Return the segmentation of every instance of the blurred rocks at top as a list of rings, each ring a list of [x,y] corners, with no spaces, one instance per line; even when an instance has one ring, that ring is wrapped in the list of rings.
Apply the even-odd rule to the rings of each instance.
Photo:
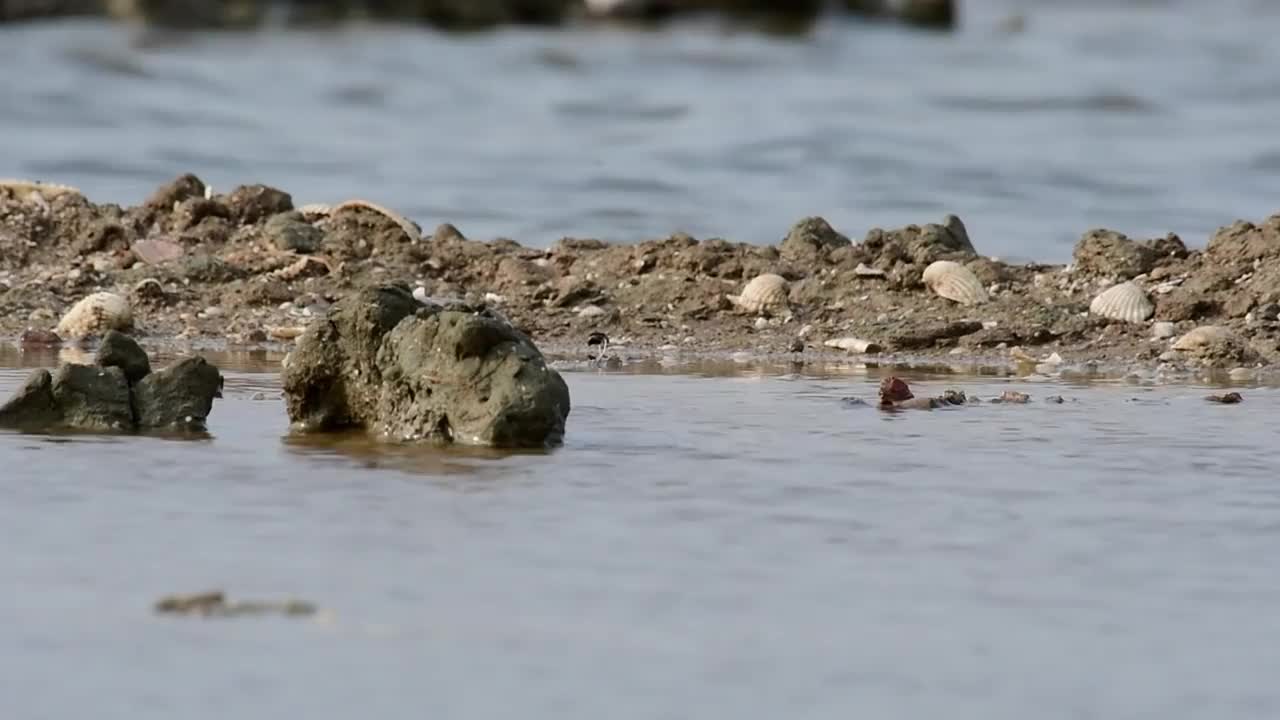
[[[764,28],[792,31],[804,29],[831,6],[862,17],[894,21],[925,28],[950,29],[956,24],[956,0],[693,0],[0,0],[0,22],[58,17],[103,15],[121,20],[142,21],[156,27],[183,29],[206,28],[253,28],[267,23],[308,24],[359,18],[414,21],[449,30],[478,30],[505,25],[560,25],[578,22],[625,22],[648,23],[700,13],[717,13],[727,17],[761,23]]]

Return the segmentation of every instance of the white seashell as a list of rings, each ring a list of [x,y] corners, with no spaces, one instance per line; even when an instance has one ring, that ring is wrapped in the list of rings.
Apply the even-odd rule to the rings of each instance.
[[[58,334],[65,338],[80,338],[104,334],[110,330],[124,330],[132,327],[132,311],[127,299],[118,294],[106,292],[98,292],[85,297],[73,306],[64,316],[59,323],[56,330]]]
[[[973,272],[966,267],[956,262],[942,260],[930,264],[925,270],[922,276],[922,281],[928,288],[941,297],[965,305],[973,305],[988,301],[988,293]]]
[[[1090,306],[1090,313],[1110,319],[1133,323],[1142,323],[1154,314],[1155,308],[1145,292],[1132,281],[1127,281],[1109,288],[1095,297]]]
[[[843,337],[828,340],[824,342],[825,346],[856,353],[873,354],[881,352],[881,346],[874,342],[854,337]]]
[[[1182,351],[1196,351],[1213,346],[1240,342],[1240,338],[1227,328],[1220,326],[1209,325],[1195,328],[1185,334],[1176,340],[1171,347],[1175,350]]]
[[[767,273],[759,276],[750,281],[744,288],[740,296],[729,296],[732,301],[741,308],[751,313],[770,314],[775,314],[786,310],[788,306],[788,285],[786,280],[778,274]]]

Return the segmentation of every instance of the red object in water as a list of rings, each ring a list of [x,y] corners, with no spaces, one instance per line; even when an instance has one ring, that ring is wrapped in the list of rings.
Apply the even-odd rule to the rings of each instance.
[[[880,385],[880,398],[882,402],[900,402],[915,398],[907,383],[903,380],[894,376],[890,376],[883,379]]]

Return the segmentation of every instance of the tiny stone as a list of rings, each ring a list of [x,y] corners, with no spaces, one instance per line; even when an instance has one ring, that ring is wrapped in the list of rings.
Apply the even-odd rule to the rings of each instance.
[[[1165,339],[1173,337],[1176,332],[1175,323],[1164,321],[1153,323],[1152,330],[1152,336],[1156,339]]]
[[[755,322],[755,329],[762,329],[768,327],[769,324],[767,319],[763,317],[758,317]]]
[[[82,275],[82,271],[77,268],[69,271],[66,276],[68,280],[73,281],[78,280]]]
[[[1179,356],[1177,352],[1171,350],[1163,353],[1157,358],[1163,362],[1171,362],[1177,360]]]
[[[222,308],[214,306],[210,306],[205,309],[203,314],[207,317],[212,318],[221,316],[223,312]]]

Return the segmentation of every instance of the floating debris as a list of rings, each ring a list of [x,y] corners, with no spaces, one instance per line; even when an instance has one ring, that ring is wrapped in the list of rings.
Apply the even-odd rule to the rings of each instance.
[[[1237,392],[1231,392],[1221,395],[1210,395],[1205,398],[1208,401],[1221,404],[1237,404],[1243,401],[1243,398],[1241,394]]]
[[[1027,404],[1030,400],[1030,394],[1008,390],[1001,393],[1001,395],[990,402],[994,403],[1015,404]]]
[[[166,596],[154,605],[155,613],[207,617],[227,617],[265,615],[304,616],[314,615],[318,610],[314,604],[292,598],[281,601],[228,601],[222,591],[210,591],[193,594]]]

